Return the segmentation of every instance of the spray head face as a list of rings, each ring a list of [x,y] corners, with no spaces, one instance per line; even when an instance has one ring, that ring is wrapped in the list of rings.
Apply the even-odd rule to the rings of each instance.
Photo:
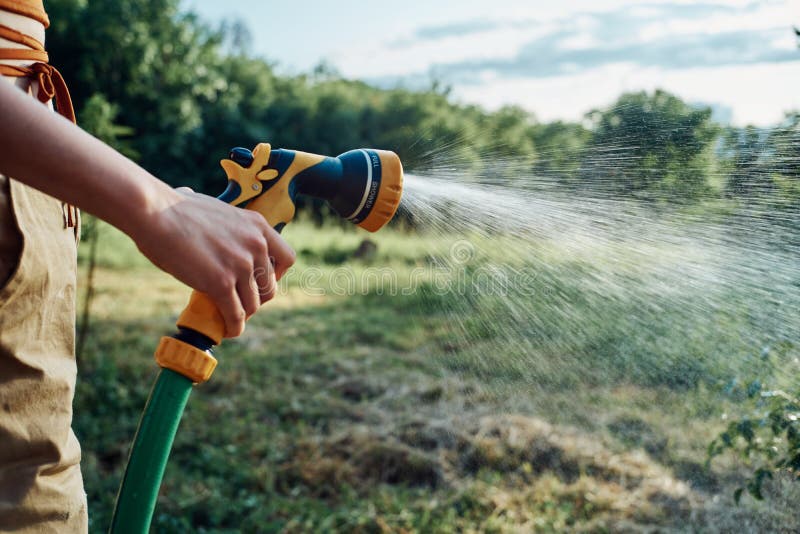
[[[229,178],[228,187],[219,199],[235,204],[250,200],[246,207],[261,212],[271,224],[280,230],[294,215],[296,197],[304,195],[325,200],[342,217],[371,232],[377,231],[394,217],[402,197],[403,169],[399,157],[392,151],[368,149],[351,150],[336,157],[328,157],[285,149],[272,150],[268,144],[259,144],[254,151],[238,148],[231,150],[230,159],[221,162]]]
[[[402,164],[396,154],[389,151],[366,149],[360,149],[347,152],[335,158],[327,158],[321,162],[299,173],[294,180],[298,193],[324,199],[339,215],[362,228],[372,232],[377,231],[392,219],[398,208],[402,194],[403,174]]]

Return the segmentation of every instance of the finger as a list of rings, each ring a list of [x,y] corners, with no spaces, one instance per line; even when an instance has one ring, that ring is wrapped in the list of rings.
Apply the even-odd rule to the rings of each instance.
[[[266,236],[269,247],[269,254],[274,263],[274,270],[276,279],[279,280],[288,269],[294,264],[296,257],[294,250],[286,242],[272,227],[267,227]]]
[[[252,272],[249,276],[241,278],[237,285],[237,292],[247,318],[251,316],[257,311],[260,304],[259,292]]]
[[[222,316],[225,323],[226,330],[225,337],[227,338],[239,336],[244,331],[246,315],[235,287],[214,300]]]
[[[274,297],[275,290],[275,281],[274,268],[270,258],[264,253],[256,263],[254,281],[262,304]]]
[[[256,275],[255,279],[258,289],[261,303],[267,302],[273,298],[277,289],[277,285],[274,268],[271,259],[264,258],[264,262],[256,270]]]
[[[192,188],[185,186],[181,186],[183,187],[178,187],[174,190],[182,194],[190,194],[195,192]]]

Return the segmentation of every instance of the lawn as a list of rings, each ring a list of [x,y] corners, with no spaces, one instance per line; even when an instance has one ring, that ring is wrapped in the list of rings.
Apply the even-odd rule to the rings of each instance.
[[[541,272],[532,283],[537,290],[522,309],[511,309],[506,302],[521,302],[519,295],[512,297],[442,288],[439,269],[460,239],[478,240],[478,251],[498,250],[509,243],[473,236],[440,236],[389,229],[369,238],[376,247],[362,244],[369,234],[338,226],[319,228],[301,220],[284,233],[298,252],[298,262],[276,298],[251,319],[244,334],[217,349],[219,365],[211,380],[194,391],[177,437],[156,512],[154,532],[563,532],[787,530],[800,529],[795,503],[800,494],[791,482],[780,479],[769,485],[770,501],[745,499],[737,507],[731,498],[747,467],[726,456],[706,467],[706,447],[725,425],[725,417],[740,410],[736,396],[724,394],[724,379],[739,373],[763,371],[755,362],[742,366],[724,355],[749,348],[736,334],[738,314],[703,317],[719,327],[714,335],[695,339],[681,331],[685,310],[658,309],[664,321],[645,328],[655,312],[641,312],[638,301],[615,297],[598,317],[588,259],[567,256],[547,244],[536,244]],[[170,333],[189,291],[148,264],[124,236],[102,226],[90,334],[80,361],[74,425],[81,442],[92,533],[106,530],[128,449],[157,368],[151,356],[160,336]]]

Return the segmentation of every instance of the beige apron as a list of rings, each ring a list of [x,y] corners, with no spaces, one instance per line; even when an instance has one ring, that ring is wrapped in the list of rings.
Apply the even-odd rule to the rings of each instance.
[[[17,181],[0,176],[0,307],[0,531],[49,532],[86,532],[88,528],[86,499],[80,469],[80,447],[71,427],[76,371],[74,351],[76,267],[76,240],[73,228],[65,227],[62,203]]]

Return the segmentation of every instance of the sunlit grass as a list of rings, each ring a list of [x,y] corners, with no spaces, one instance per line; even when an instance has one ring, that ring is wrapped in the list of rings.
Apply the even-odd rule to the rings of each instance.
[[[682,529],[689,524],[701,530],[723,520],[738,473],[729,458],[716,461],[711,471],[704,467],[706,445],[724,425],[723,414],[736,408],[711,380],[688,384],[660,383],[648,358],[661,358],[656,345],[639,345],[636,362],[617,360],[617,338],[605,336],[615,321],[626,320],[626,307],[606,307],[603,318],[593,317],[593,302],[578,299],[591,271],[584,262],[556,243],[537,243],[536,261],[543,273],[532,281],[548,291],[524,308],[533,330],[559,343],[523,346],[504,327],[511,313],[496,296],[435,290],[432,265],[453,266],[452,245],[464,239],[475,246],[474,262],[519,243],[507,237],[413,235],[389,228],[378,237],[336,227],[318,228],[303,220],[286,229],[285,237],[298,249],[297,275],[283,283],[280,295],[251,319],[243,337],[226,341],[216,351],[220,364],[210,382],[196,388],[181,426],[154,521],[158,532],[253,530],[272,532],[477,532],[560,531],[573,528],[614,531],[630,524]],[[106,528],[127,450],[156,369],[151,355],[160,336],[170,333],[190,291],[141,257],[128,239],[107,226],[102,230],[91,334],[80,368],[74,425],[84,447],[84,472],[91,505],[92,532]],[[416,292],[378,295],[375,279],[363,274],[389,266],[402,286],[421,270]],[[728,515],[768,524],[782,524],[771,509],[750,502]],[[576,321],[592,319],[593,326],[560,322],[551,296],[570,297]],[[342,273],[358,281],[352,294],[342,294],[333,280]],[[378,248],[368,257],[353,257],[365,238],[371,238]],[[322,277],[310,288],[303,284],[302,272],[316,269]],[[674,254],[666,247],[652,254],[653,262],[670,261]],[[704,346],[712,370],[724,357]],[[579,326],[586,341],[570,344]],[[624,364],[647,372],[627,374]],[[643,276],[635,264],[629,276]]]

